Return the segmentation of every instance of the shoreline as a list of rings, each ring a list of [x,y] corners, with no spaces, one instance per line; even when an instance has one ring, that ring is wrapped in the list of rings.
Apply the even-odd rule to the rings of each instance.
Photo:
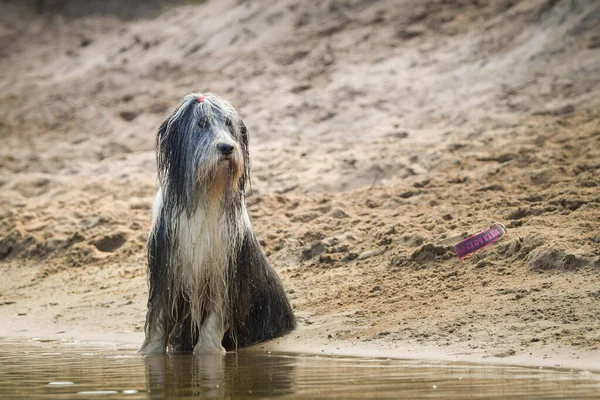
[[[571,352],[570,356],[559,351],[549,352],[551,356],[534,355],[530,356],[509,356],[501,358],[473,354],[445,352],[434,346],[418,346],[379,344],[362,346],[358,347],[351,342],[307,343],[289,343],[295,340],[289,337],[299,332],[294,331],[283,337],[237,350],[244,352],[273,352],[298,355],[385,359],[419,361],[446,364],[467,364],[481,366],[510,366],[524,368],[543,368],[557,370],[568,370],[600,374],[600,361],[592,354],[581,352]],[[20,343],[42,343],[55,342],[59,346],[79,346],[112,347],[120,351],[136,351],[143,340],[143,334],[134,332],[120,333],[69,332],[55,333],[47,333],[31,331],[9,332],[0,332],[0,341],[16,341]]]

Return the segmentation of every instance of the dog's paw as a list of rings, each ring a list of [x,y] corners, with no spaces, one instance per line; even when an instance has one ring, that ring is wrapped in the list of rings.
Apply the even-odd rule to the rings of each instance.
[[[138,351],[138,354],[146,355],[153,354],[162,354],[166,353],[166,349],[162,342],[144,342]]]
[[[213,345],[208,344],[198,343],[194,348],[193,353],[194,355],[215,354],[225,354],[226,352],[225,348],[222,345],[218,344],[219,345],[211,344]]]

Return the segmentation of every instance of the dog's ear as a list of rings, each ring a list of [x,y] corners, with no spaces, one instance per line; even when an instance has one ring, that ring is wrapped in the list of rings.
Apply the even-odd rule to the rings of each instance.
[[[159,127],[156,137],[156,151],[158,179],[162,186],[166,186],[166,181],[170,190],[164,195],[180,208],[191,207],[193,203],[193,192],[190,188],[194,185],[190,174],[185,174],[191,161],[189,152],[186,151],[190,137],[192,137],[197,127],[197,122],[194,116],[193,108],[196,102],[195,98],[187,96],[163,123]]]
[[[248,144],[249,144],[247,127],[246,126],[242,120],[240,120],[240,133],[242,140],[242,142],[245,148],[248,148]]]
[[[243,121],[240,118],[240,123],[239,127],[242,147],[243,159],[244,157],[243,164],[244,162],[243,170],[243,174],[238,184],[240,190],[243,194],[245,191],[246,181],[249,185],[251,191],[250,172],[250,168],[249,145],[249,137],[247,128]]]
[[[190,127],[191,118],[193,118],[193,108],[196,102],[196,99],[189,95],[184,97],[181,102],[173,111],[162,123],[159,128],[156,137],[156,148],[159,152],[173,147],[179,141],[183,140],[182,135],[177,133],[182,129],[189,129]]]

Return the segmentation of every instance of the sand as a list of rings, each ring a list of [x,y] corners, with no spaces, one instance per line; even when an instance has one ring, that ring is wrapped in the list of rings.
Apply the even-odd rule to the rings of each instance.
[[[252,191],[248,197],[249,212],[262,246],[283,281],[299,321],[299,329],[285,337],[255,348],[566,367],[600,369],[600,3],[593,1],[359,1],[230,1],[190,2],[186,5],[132,2],[126,13],[67,2],[40,10],[13,1],[0,3],[0,271],[0,337],[53,337],[137,345],[142,342],[147,294],[145,248],[156,184],[154,146],[155,130],[183,95],[194,90],[217,92],[237,106],[249,130],[252,162]],[[497,243],[462,261],[453,253],[452,243],[495,222],[504,223],[508,233]]]

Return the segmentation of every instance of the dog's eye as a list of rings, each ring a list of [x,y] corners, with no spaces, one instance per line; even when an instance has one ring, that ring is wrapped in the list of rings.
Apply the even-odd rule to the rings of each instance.
[[[242,136],[246,136],[247,134],[247,129],[244,123],[242,121],[240,128],[240,132]]]
[[[208,126],[208,122],[207,118],[200,118],[198,121],[198,126],[201,128],[206,128]]]

